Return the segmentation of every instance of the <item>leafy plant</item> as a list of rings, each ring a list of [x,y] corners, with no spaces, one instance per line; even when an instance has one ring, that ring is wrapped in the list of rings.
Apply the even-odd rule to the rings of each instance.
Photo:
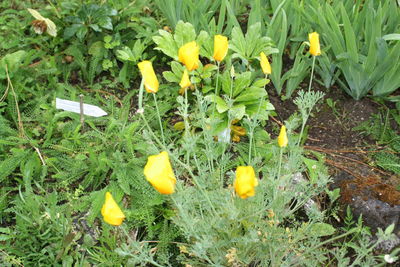
[[[253,60],[259,57],[260,53],[263,52],[267,55],[277,53],[279,49],[273,48],[272,40],[269,37],[261,35],[261,26],[260,22],[250,26],[245,36],[240,27],[234,27],[232,31],[232,36],[230,44],[230,47],[234,53],[232,55],[232,59],[239,58],[243,63],[246,67]]]
[[[215,127],[214,134],[216,134],[227,128],[232,121],[236,120],[240,121],[244,116],[253,117],[257,115],[259,119],[263,121],[268,119],[269,112],[275,109],[268,100],[262,101],[267,95],[265,91],[265,86],[269,81],[266,79],[252,80],[250,72],[246,72],[236,75],[234,81],[232,78],[229,71],[225,71],[221,76],[221,92],[225,94],[223,98],[218,95],[212,94],[208,95],[205,99],[210,101],[216,105],[217,114],[215,114],[219,122]]]
[[[70,16],[66,18],[66,22],[71,23],[71,26],[67,27],[64,32],[64,38],[68,39],[69,37],[76,36],[82,42],[86,35],[92,31],[97,32],[102,32],[102,30],[113,30],[112,17],[117,15],[117,11],[108,7],[107,5],[85,4],[78,11],[76,16]]]
[[[393,71],[397,69],[400,55],[400,42],[391,42],[387,40],[397,40],[396,35],[384,35],[386,21],[391,20],[397,10],[393,3],[387,2],[376,7],[372,2],[350,12],[345,7],[343,3],[337,4],[335,9],[327,3],[317,8],[311,8],[313,15],[310,19],[315,19],[318,23],[322,38],[332,47],[329,53],[333,53],[336,60],[335,64],[341,71],[346,83],[342,82],[339,78],[337,81],[344,89],[347,93],[357,100],[364,96],[374,88],[374,95],[388,95],[399,87],[399,83],[398,79],[388,79],[393,76]],[[338,27],[338,21],[343,22],[343,28]],[[382,88],[383,83],[388,87]],[[387,17],[383,14],[389,14]]]
[[[153,39],[157,46],[156,49],[162,51],[166,55],[172,58],[177,61],[178,59],[178,51],[180,47],[187,43],[195,40],[200,48],[200,55],[208,57],[212,56],[211,44],[212,44],[209,40],[209,34],[203,30],[197,35],[194,27],[189,23],[184,23],[183,21],[179,21],[176,26],[174,34],[172,34],[165,30],[159,30],[159,36],[154,36]],[[207,41],[208,45],[204,45]]]

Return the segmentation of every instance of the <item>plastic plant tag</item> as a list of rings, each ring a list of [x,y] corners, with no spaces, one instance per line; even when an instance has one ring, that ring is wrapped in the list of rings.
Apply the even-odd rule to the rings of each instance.
[[[223,130],[223,131],[218,134],[218,142],[227,143],[231,142],[230,141],[231,129],[228,127]]]
[[[66,111],[68,111],[76,113],[80,113],[80,104],[79,102],[67,100],[56,98],[56,109],[62,109]],[[83,104],[83,114],[86,115],[96,117],[101,117],[107,115],[105,111],[98,107],[93,105],[87,104]]]

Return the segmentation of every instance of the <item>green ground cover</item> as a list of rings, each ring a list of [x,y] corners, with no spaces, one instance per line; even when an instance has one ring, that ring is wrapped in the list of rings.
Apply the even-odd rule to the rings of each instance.
[[[399,124],[400,48],[400,8],[395,1],[350,1],[250,0],[182,1],[174,0],[42,1],[4,0],[0,5],[0,266],[358,266],[382,266],[398,257],[399,249],[388,252],[375,249],[381,241],[393,238],[395,225],[379,230],[373,239],[370,229],[348,211],[342,219],[339,215],[339,190],[329,190],[328,185],[332,180],[324,163],[324,154],[307,152],[303,145],[307,137],[306,123],[325,94],[334,85],[356,100],[369,96],[392,105],[386,116]],[[388,146],[387,150],[374,154],[377,166],[399,174],[399,134],[386,122],[383,129],[362,125],[358,128]],[[94,105],[107,112],[107,116],[95,117],[56,108],[56,98]],[[292,99],[297,109],[288,120],[277,123],[272,118],[278,114],[267,93],[268,86],[283,100]]]

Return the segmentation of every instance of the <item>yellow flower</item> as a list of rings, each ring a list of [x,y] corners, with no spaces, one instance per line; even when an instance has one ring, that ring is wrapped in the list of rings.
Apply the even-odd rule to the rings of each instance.
[[[199,64],[199,48],[194,40],[191,42],[187,43],[181,47],[180,47],[178,52],[179,60],[180,62],[184,64],[189,71],[191,71],[197,69]]]
[[[321,55],[320,45],[319,40],[319,34],[316,32],[314,32],[309,34],[310,50],[310,54],[314,56],[318,56]]]
[[[188,73],[186,69],[185,69],[183,74],[182,77],[181,82],[179,84],[181,87],[181,89],[185,89],[190,86],[191,86],[191,81],[190,81]]]
[[[278,137],[278,145],[281,147],[286,147],[288,143],[288,140],[286,132],[286,127],[283,125],[280,130],[280,133]]]
[[[241,126],[231,125],[231,129],[234,134],[238,136],[245,136],[246,134],[246,130],[245,128]]]
[[[258,186],[258,181],[256,177],[255,178],[255,173],[253,167],[251,166],[239,166],[236,170],[236,177],[234,183],[234,187],[237,194],[243,199],[250,197],[255,195],[255,187]]]
[[[228,49],[228,41],[227,37],[220,35],[215,35],[214,38],[214,51],[213,58],[217,61],[221,62],[225,57],[227,55]]]
[[[138,64],[138,66],[144,80],[144,84],[145,88],[148,93],[155,93],[157,92],[159,87],[159,83],[155,73],[151,62],[149,61],[143,61]]]
[[[149,156],[146,166],[144,168],[144,174],[146,178],[152,185],[156,190],[162,194],[170,194],[174,193],[176,181],[176,179],[171,166],[168,153],[164,151],[156,155]]]
[[[260,63],[262,70],[265,75],[270,74],[271,74],[272,71],[271,66],[266,55],[265,56],[264,52],[261,52],[260,55]]]
[[[236,143],[240,142],[241,139],[239,135],[234,134],[232,137],[232,141]]]
[[[102,207],[101,212],[105,222],[111,225],[117,226],[121,225],[124,219],[125,219],[125,215],[124,214],[118,205],[115,201],[110,192],[106,192],[105,201]]]

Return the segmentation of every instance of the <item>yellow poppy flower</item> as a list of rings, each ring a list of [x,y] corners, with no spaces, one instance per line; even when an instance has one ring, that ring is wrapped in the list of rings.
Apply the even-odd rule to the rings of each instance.
[[[254,170],[252,166],[239,166],[236,170],[236,177],[234,183],[234,188],[236,192],[239,196],[240,198],[245,199],[248,197],[254,196],[255,194],[255,187],[258,186],[258,181],[255,175],[255,174]]]
[[[105,222],[111,225],[117,226],[121,225],[124,219],[125,219],[125,215],[124,214],[118,205],[115,201],[110,192],[106,192],[105,201],[102,207],[101,212]]]
[[[261,52],[260,55],[260,63],[262,70],[265,75],[270,74],[271,74],[272,71],[271,66],[267,57],[264,53],[265,52]]]
[[[228,38],[224,36],[220,35],[215,35],[214,38],[214,51],[213,58],[217,61],[221,62],[225,57],[227,55],[228,49]]]
[[[189,78],[189,76],[187,70],[185,69],[183,74],[182,77],[181,82],[178,84],[180,85],[182,89],[184,89],[190,86],[191,86],[191,82]]]
[[[278,137],[278,145],[281,147],[286,147],[288,143],[288,138],[286,132],[286,127],[283,125],[280,130],[280,133]]]
[[[314,32],[309,34],[310,50],[310,54],[314,56],[318,56],[321,55],[320,45],[319,38],[319,34],[316,32]]]
[[[164,194],[170,194],[174,193],[176,181],[176,179],[170,163],[168,152],[164,151],[156,155],[149,156],[147,163],[144,168],[144,174],[146,178],[159,193]]]
[[[199,48],[195,41],[194,41],[187,43],[181,47],[179,49],[178,53],[179,61],[184,64],[189,71],[191,71],[197,69],[199,65]]]
[[[138,64],[139,69],[144,80],[144,84],[145,88],[148,93],[155,93],[158,91],[159,87],[159,83],[151,62],[149,61],[143,61]]]

